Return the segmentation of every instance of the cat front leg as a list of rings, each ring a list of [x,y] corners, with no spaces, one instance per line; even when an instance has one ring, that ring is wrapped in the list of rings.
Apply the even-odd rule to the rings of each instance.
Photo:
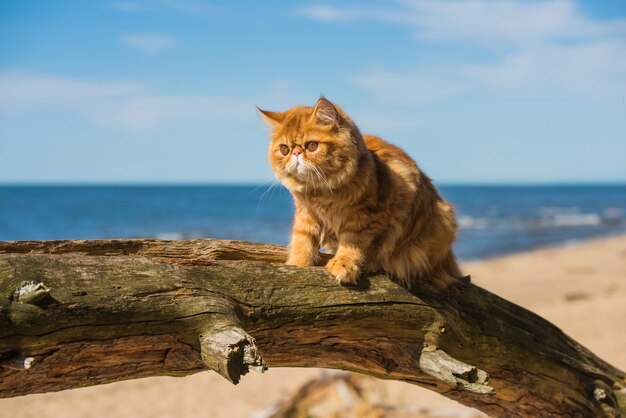
[[[327,263],[326,267],[331,274],[342,284],[347,285],[356,285],[359,278],[362,272],[362,266],[364,265],[366,253],[371,241],[367,234],[350,232],[339,233],[338,241],[339,243],[337,252],[333,258]]]
[[[319,243],[321,232],[321,227],[319,222],[306,208],[296,207],[289,249],[289,254],[286,264],[298,266],[312,266],[316,265],[320,258],[319,249]]]

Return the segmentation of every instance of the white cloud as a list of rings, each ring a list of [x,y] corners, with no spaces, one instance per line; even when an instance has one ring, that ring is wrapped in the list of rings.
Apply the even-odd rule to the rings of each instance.
[[[626,19],[600,20],[586,16],[573,0],[554,0],[538,2],[515,0],[402,0],[391,6],[374,8],[366,7],[342,8],[330,6],[313,6],[300,10],[304,15],[325,23],[358,20],[378,21],[405,26],[412,30],[416,40],[422,44],[436,45],[444,55],[450,46],[447,65],[422,63],[420,68],[399,73],[392,70],[367,72],[351,76],[350,82],[383,98],[420,103],[444,99],[472,89],[478,89],[508,94],[523,95],[619,99],[626,93]],[[469,59],[462,54],[457,58],[458,49],[467,47],[474,51]]]
[[[612,41],[598,41],[575,46],[544,45],[530,50],[523,50],[509,54],[495,64],[480,64],[466,65],[459,69],[459,76],[483,87],[496,91],[535,96],[556,95],[573,98],[606,99],[623,99],[626,95],[626,42]]]
[[[481,93],[486,92],[499,94],[538,98],[557,97],[572,99],[582,99],[623,101],[626,96],[626,42],[607,41],[567,47],[550,45],[509,53],[491,62],[473,62],[449,67],[423,68],[404,73],[376,70],[355,75],[349,78],[351,83],[368,91],[383,99],[396,102],[415,104],[422,104],[446,99],[470,91]]]
[[[43,108],[50,108],[91,111],[95,108],[112,106],[125,98],[141,94],[145,88],[141,85],[136,83],[105,82],[98,83],[49,75],[45,75],[21,72],[0,72],[0,110],[4,113],[14,113],[27,112]]]
[[[351,77],[350,82],[355,85],[370,91],[384,99],[397,101],[399,100],[410,103],[425,103],[444,99],[452,96],[467,88],[463,83],[452,78],[439,75],[428,74],[424,72],[401,74],[389,71],[376,70],[371,72],[358,75]]]
[[[327,22],[335,22],[355,20],[367,20],[387,22],[404,25],[413,29],[417,39],[427,41],[459,41],[470,44],[478,42],[483,43],[504,43],[523,44],[531,42],[565,39],[572,40],[611,36],[624,36],[626,32],[626,19],[610,21],[598,21],[588,18],[581,13],[574,2],[570,0],[554,0],[538,2],[532,2],[517,0],[405,0],[397,2],[394,7],[364,7],[342,8],[330,6],[311,6],[299,10],[302,14],[316,20]]]
[[[407,1],[403,3],[406,7],[405,13],[411,16],[410,23],[415,29],[416,38],[421,39],[443,41],[456,41],[490,43],[529,44],[551,40],[574,40],[624,34],[626,30],[626,20],[619,20],[612,22],[601,22],[592,20],[582,15],[574,2],[569,0],[556,0],[537,2],[513,0],[495,1],[491,0],[441,1],[425,0],[427,1]]]
[[[357,125],[363,132],[378,135],[385,137],[389,133],[390,135],[399,131],[413,131],[417,128],[431,124],[437,120],[437,117],[432,114],[420,112],[407,112],[403,114],[391,113],[387,111],[389,109],[356,109],[351,113],[355,121],[363,121]]]
[[[372,18],[373,14],[373,9],[367,9],[345,8],[341,9],[332,6],[318,5],[306,7],[301,9],[301,14],[320,21],[327,22],[333,22],[354,20],[364,18]]]
[[[19,72],[0,72],[0,114],[13,115],[42,110],[59,110],[72,112],[100,124],[131,130],[152,130],[168,123],[195,123],[209,126],[240,122],[244,120],[254,120],[255,116],[253,104],[241,100],[203,95],[160,95],[152,93],[147,86],[137,83],[101,82],[88,81],[48,75]]]
[[[200,95],[174,96],[152,95],[147,94],[127,98],[120,103],[118,107],[109,111],[93,115],[93,119],[100,122],[128,128],[135,130],[147,130],[171,121],[179,123],[198,123],[212,125],[218,125],[240,123],[245,120],[252,120],[255,115],[254,107],[250,104],[233,99]]]
[[[173,47],[176,43],[174,39],[168,36],[159,34],[149,33],[145,33],[139,34],[126,35],[122,37],[122,43],[129,47],[136,49],[147,54],[154,54],[166,49]]]

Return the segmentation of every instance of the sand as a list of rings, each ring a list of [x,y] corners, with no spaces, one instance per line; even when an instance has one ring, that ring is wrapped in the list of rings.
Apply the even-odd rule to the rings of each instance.
[[[626,369],[626,329],[622,326],[626,313],[626,236],[617,236],[554,247],[482,261],[466,263],[463,270],[472,275],[474,283],[527,308],[551,321],[603,359],[622,369]],[[282,397],[287,396],[308,380],[323,372],[319,369],[284,369],[271,369],[263,375],[252,373],[246,376],[238,386],[233,386],[214,373],[202,373],[182,378],[150,378],[55,393],[0,400],[0,418],[36,417],[41,418],[108,417],[200,417],[215,418],[250,417]],[[441,412],[452,411],[454,416],[460,416],[468,410],[453,401],[419,387],[399,382],[385,382],[388,402],[405,405],[416,405],[432,407]]]

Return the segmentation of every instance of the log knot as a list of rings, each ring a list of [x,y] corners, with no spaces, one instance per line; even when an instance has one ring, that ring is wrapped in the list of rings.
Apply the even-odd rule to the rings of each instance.
[[[201,354],[204,364],[210,369],[214,370],[234,384],[237,384],[242,376],[248,373],[250,369],[261,373],[267,370],[267,366],[260,354],[255,339],[246,333],[243,329],[236,325],[222,325],[213,327],[200,335]]]
[[[599,404],[606,417],[613,418],[618,418],[622,416],[622,412],[626,409],[624,403],[620,401],[621,391],[612,389],[608,384],[600,380],[596,380],[593,392],[593,397]]]
[[[36,305],[49,295],[51,289],[46,286],[41,282],[29,281],[24,281],[16,288],[11,297],[12,301],[17,302],[28,304]]]
[[[489,376],[486,372],[474,366],[469,365],[453,358],[443,350],[430,346],[426,346],[421,353],[419,361],[420,368],[427,374],[447,384],[455,387],[459,387],[472,392],[482,394],[494,394],[495,390],[490,386],[488,380]]]

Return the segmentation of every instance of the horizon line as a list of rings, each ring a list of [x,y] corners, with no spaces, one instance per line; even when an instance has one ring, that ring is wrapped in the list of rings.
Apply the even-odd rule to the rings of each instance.
[[[71,182],[57,181],[26,181],[6,182],[0,180],[0,187],[217,187],[257,187],[265,185],[281,184],[276,180],[262,182],[242,181],[196,181],[183,182],[153,181],[127,181],[123,182],[113,181],[75,181]],[[581,180],[553,181],[549,180],[541,181],[519,181],[433,181],[437,186],[450,187],[457,187],[488,186],[496,187],[500,186],[519,187],[531,186],[536,187],[577,186],[626,186],[626,180],[603,181],[589,180]]]

